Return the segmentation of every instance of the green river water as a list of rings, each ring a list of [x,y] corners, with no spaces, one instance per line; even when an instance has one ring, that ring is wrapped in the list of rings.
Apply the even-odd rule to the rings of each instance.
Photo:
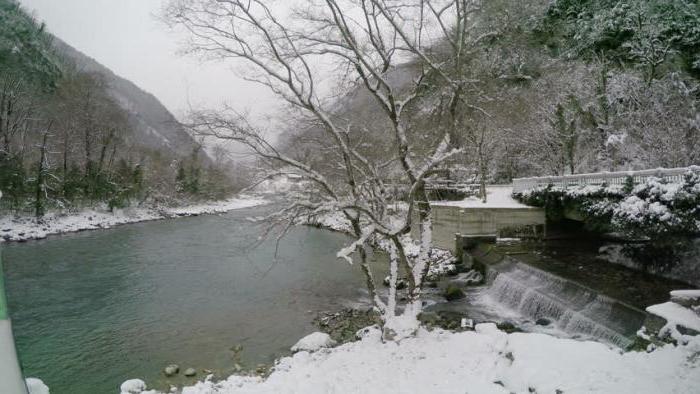
[[[116,393],[121,382],[130,378],[143,378],[152,387],[167,387],[166,378],[161,375],[162,367],[171,363],[198,369],[198,379],[203,378],[202,369],[211,369],[223,377],[233,372],[233,345],[243,345],[243,366],[249,368],[283,354],[301,337],[315,330],[311,322],[318,311],[339,309],[362,298],[363,279],[359,268],[337,260],[334,255],[347,239],[340,234],[306,227],[294,228],[282,242],[276,258],[273,239],[252,249],[260,230],[244,218],[259,215],[267,208],[237,210],[223,216],[204,216],[132,224],[108,230],[71,234],[20,244],[4,244],[2,250],[9,307],[21,360],[26,376],[40,377],[50,388],[52,394]]]

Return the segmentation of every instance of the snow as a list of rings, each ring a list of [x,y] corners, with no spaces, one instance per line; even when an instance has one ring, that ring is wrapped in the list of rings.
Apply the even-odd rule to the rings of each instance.
[[[700,332],[700,316],[690,309],[673,302],[665,302],[667,303],[658,304],[647,307],[645,311],[663,318],[669,323],[666,325],[681,326]]]
[[[25,380],[29,394],[50,394],[49,389],[40,379],[30,377]]]
[[[146,384],[143,380],[137,379],[128,380],[121,384],[120,388],[121,394],[138,394],[143,392],[146,388]]]
[[[431,202],[431,205],[442,206],[451,206],[463,208],[534,208],[519,202],[512,197],[513,190],[511,185],[499,186],[492,185],[487,187],[487,202],[483,203],[481,199],[477,197],[469,197],[460,201],[437,201]]]
[[[437,393],[556,393],[694,393],[700,385],[700,359],[693,355],[700,350],[700,338],[693,339],[686,345],[667,345],[649,352],[621,352],[597,342],[585,342],[533,333],[504,333],[491,324],[478,324],[475,330],[455,333],[440,330],[428,331],[421,329],[416,336],[397,342],[381,342],[379,335],[365,335],[362,340],[327,350],[311,353],[303,351],[279,360],[269,378],[234,375],[219,383],[207,380],[183,389],[182,394],[287,393],[392,393],[398,392]]]
[[[670,294],[672,298],[683,299],[691,300],[700,298],[700,290],[674,290],[670,292]]]
[[[333,347],[336,343],[328,334],[320,332],[315,332],[310,334],[299,340],[296,344],[291,347],[291,352],[306,351],[312,352],[324,348]]]
[[[170,209],[166,211],[171,215],[186,216],[193,216],[205,214],[211,214],[222,213],[238,209],[248,208],[260,205],[265,204],[266,200],[258,198],[249,197],[247,198],[233,198],[226,200],[210,203],[191,205],[183,207]]]
[[[320,215],[309,220],[308,224],[315,225],[327,229],[334,231],[346,233],[350,234],[352,231],[351,222],[344,216],[342,212],[334,212],[331,213]]]
[[[99,209],[86,209],[79,212],[67,214],[53,212],[46,215],[40,223],[34,217],[0,217],[0,242],[7,241],[22,241],[45,238],[50,235],[97,229],[104,229],[123,224],[162,219],[183,216],[193,216],[205,214],[223,213],[232,210],[251,207],[267,203],[264,199],[248,196],[239,196],[239,197],[221,201],[174,208],[130,208],[111,212]]]

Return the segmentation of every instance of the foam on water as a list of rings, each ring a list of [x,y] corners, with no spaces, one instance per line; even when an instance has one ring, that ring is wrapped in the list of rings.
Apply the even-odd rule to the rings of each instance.
[[[625,347],[632,343],[633,336],[643,323],[645,314],[635,308],[600,294],[589,288],[508,258],[504,263],[490,267],[487,276],[490,287],[484,295],[523,316],[534,320],[544,318],[551,320],[556,327],[569,335],[595,339],[622,347]]]

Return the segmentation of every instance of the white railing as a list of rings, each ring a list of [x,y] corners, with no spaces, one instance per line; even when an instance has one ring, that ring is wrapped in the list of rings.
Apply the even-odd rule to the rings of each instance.
[[[700,166],[692,166],[688,167],[667,169],[662,168],[636,171],[630,171],[608,172],[542,177],[519,178],[513,179],[513,193],[520,193],[541,186],[553,185],[565,187],[581,185],[600,185],[605,184],[609,185],[624,184],[628,177],[632,177],[634,184],[638,184],[652,177],[660,178],[672,182],[678,182],[682,181],[685,174],[689,171],[700,173]]]

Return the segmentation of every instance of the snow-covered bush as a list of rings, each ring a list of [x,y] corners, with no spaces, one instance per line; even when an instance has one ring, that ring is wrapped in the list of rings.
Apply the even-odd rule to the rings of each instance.
[[[655,177],[648,178],[645,182],[635,185],[631,182],[631,178],[623,185],[592,185],[564,187],[551,185],[534,189],[524,193],[516,194],[516,198],[527,204],[546,208],[550,217],[556,219],[563,215],[565,211],[575,210],[586,217],[587,224],[597,228],[656,236],[680,234],[700,234],[700,172],[689,170],[680,182],[671,182]]]

